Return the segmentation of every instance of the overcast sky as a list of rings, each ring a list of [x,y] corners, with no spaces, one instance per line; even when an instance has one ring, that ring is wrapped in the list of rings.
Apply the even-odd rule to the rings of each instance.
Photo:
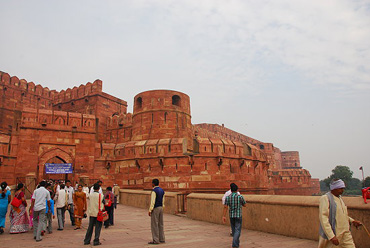
[[[283,151],[299,150],[301,158],[301,165],[310,171],[312,176],[322,179],[328,176],[336,165],[348,165],[356,177],[361,178],[359,167],[364,166],[365,176],[370,174],[370,1],[319,0],[255,1],[200,0],[148,1],[133,0],[129,1],[33,1],[1,0],[0,5],[0,70],[51,89],[62,90],[99,79],[103,80],[103,91],[127,101],[131,113],[134,96],[140,92],[155,89],[171,89],[183,92],[191,97],[192,123],[217,123],[264,142],[271,142]]]

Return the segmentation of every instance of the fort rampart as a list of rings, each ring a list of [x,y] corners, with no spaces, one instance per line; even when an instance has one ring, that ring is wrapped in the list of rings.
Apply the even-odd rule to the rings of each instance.
[[[271,195],[244,195],[247,204],[243,211],[243,228],[276,234],[294,237],[314,240],[318,240],[319,236],[318,231],[319,223],[318,214],[319,196],[293,196]],[[222,224],[223,206],[221,200],[223,194],[208,194],[192,193],[186,197],[186,216],[192,219],[214,223],[218,224]],[[344,201],[348,208],[349,215],[363,223],[370,223],[370,205],[364,204],[361,197],[344,197]],[[126,205],[144,208],[149,208],[150,196],[150,191],[121,190],[121,203]],[[369,238],[363,228],[359,230],[352,228],[352,233],[357,248],[368,248]],[[173,209],[181,209],[183,204],[182,195],[180,194],[165,192],[170,196],[169,203],[169,209],[165,208],[165,212],[173,214]],[[177,202],[173,199],[177,197]]]
[[[194,192],[201,193],[207,192],[220,193],[232,182],[237,182],[242,193],[265,194],[296,194],[311,195],[319,191],[319,185],[313,182],[308,171],[300,168],[299,152],[283,152],[271,143],[262,142],[216,124],[205,124],[193,125],[191,121],[191,112],[190,97],[184,93],[172,90],[150,90],[135,95],[133,113],[127,113],[127,102],[102,91],[102,81],[98,79],[90,83],[58,92],[22,79],[0,72],[0,177],[12,184],[27,177],[34,177],[36,181],[43,179],[57,179],[81,181],[102,179],[107,186],[117,182],[120,186],[130,189],[150,189],[153,176],[159,178],[164,188],[171,191],[190,193]],[[50,175],[45,172],[45,163],[71,163],[73,167],[73,174]]]

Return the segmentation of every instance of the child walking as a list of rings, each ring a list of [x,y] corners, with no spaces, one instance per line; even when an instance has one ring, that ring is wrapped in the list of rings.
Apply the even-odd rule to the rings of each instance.
[[[52,193],[50,190],[49,194],[50,193],[51,200],[50,201],[50,211],[49,213],[48,205],[46,205],[46,211],[45,226],[44,230],[46,231],[47,230],[50,235],[52,232],[52,219],[55,219],[54,206],[54,201],[52,197]]]

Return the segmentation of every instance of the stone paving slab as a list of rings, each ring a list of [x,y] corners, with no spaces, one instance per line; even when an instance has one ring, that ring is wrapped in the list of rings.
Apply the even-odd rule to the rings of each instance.
[[[183,217],[165,214],[164,219],[166,243],[158,245],[148,245],[147,242],[151,240],[150,223],[150,218],[147,213],[148,210],[121,205],[119,205],[115,212],[115,225],[106,229],[103,227],[100,238],[102,244],[100,247],[156,247],[164,248],[177,247],[185,248],[210,247],[214,248],[223,247],[231,247],[232,238],[229,236],[230,228],[229,226],[213,224],[205,222],[197,221]],[[56,247],[91,247],[83,244],[84,237],[88,223],[88,219],[84,219],[80,230],[73,230],[69,218],[68,212],[66,212],[66,228],[62,231],[57,231],[57,219],[53,220],[53,234],[45,234],[41,242],[35,242],[32,232],[21,234],[9,234],[9,220],[7,219],[6,224],[5,233],[0,236],[0,248],[11,248],[20,247],[24,248],[43,247],[49,248]],[[243,229],[242,231],[240,247],[257,248],[291,248],[295,247],[304,248],[313,248],[318,246],[316,241],[293,238]]]

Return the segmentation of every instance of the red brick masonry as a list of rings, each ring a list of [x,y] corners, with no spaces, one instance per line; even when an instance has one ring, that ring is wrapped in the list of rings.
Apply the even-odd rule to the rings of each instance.
[[[143,92],[135,96],[133,113],[127,113],[127,102],[102,92],[102,81],[96,80],[92,83],[57,92],[5,73],[0,71],[0,180],[5,180],[12,184],[16,183],[16,178],[33,177],[37,180],[44,178],[65,179],[66,175],[47,175],[44,171],[44,163],[72,163],[74,171],[68,178],[74,180],[102,179],[107,186],[117,182],[121,187],[137,189],[151,189],[151,179],[157,176],[166,190],[188,192],[222,192],[229,187],[230,182],[236,182],[242,192],[264,194],[291,194],[310,195],[319,191],[318,179],[311,179],[310,172],[301,168],[298,151],[282,152],[271,143],[264,143],[216,124],[191,124],[190,97],[183,93],[169,90],[156,90]]]

